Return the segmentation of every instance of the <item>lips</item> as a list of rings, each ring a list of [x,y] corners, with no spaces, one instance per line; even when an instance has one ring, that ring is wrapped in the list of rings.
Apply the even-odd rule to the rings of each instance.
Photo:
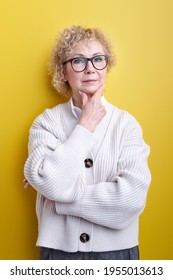
[[[94,80],[90,79],[91,80],[84,80],[83,83],[92,83],[97,81],[98,80]]]

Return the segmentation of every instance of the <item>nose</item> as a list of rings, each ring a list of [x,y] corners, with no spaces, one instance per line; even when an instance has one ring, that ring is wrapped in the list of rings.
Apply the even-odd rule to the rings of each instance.
[[[91,61],[89,60],[88,59],[87,64],[85,71],[87,73],[91,73],[95,72],[95,69]]]

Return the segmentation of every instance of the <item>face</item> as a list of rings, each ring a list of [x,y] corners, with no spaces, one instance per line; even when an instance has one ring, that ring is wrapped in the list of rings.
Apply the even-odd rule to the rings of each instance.
[[[65,80],[69,82],[70,87],[71,87],[73,100],[77,102],[81,100],[81,96],[78,91],[82,91],[85,92],[88,96],[92,96],[101,85],[104,85],[106,77],[107,69],[107,68],[100,70],[95,69],[92,64],[89,60],[86,69],[82,72],[76,72],[72,69],[70,61],[63,67],[65,67],[64,72],[65,70]],[[80,57],[91,58],[97,55],[104,55],[106,54],[102,45],[97,41],[92,40],[94,41],[82,41],[77,44],[78,45],[74,47],[73,51],[70,55],[66,60],[77,57]]]

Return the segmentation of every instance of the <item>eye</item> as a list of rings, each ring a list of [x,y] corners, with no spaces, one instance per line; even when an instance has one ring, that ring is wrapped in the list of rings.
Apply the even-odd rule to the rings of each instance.
[[[85,59],[83,58],[78,57],[73,59],[73,64],[77,65],[78,64],[84,64],[85,63]]]
[[[96,62],[102,62],[106,59],[105,58],[104,56],[98,56],[94,57],[94,62],[98,63]]]

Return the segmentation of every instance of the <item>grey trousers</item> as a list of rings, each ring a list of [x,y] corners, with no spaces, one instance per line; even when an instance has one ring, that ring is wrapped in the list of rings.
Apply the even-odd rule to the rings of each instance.
[[[40,255],[40,259],[43,260],[139,260],[139,250],[138,245],[134,247],[129,249],[113,251],[103,252],[66,252],[59,250],[42,247],[41,248]]]

